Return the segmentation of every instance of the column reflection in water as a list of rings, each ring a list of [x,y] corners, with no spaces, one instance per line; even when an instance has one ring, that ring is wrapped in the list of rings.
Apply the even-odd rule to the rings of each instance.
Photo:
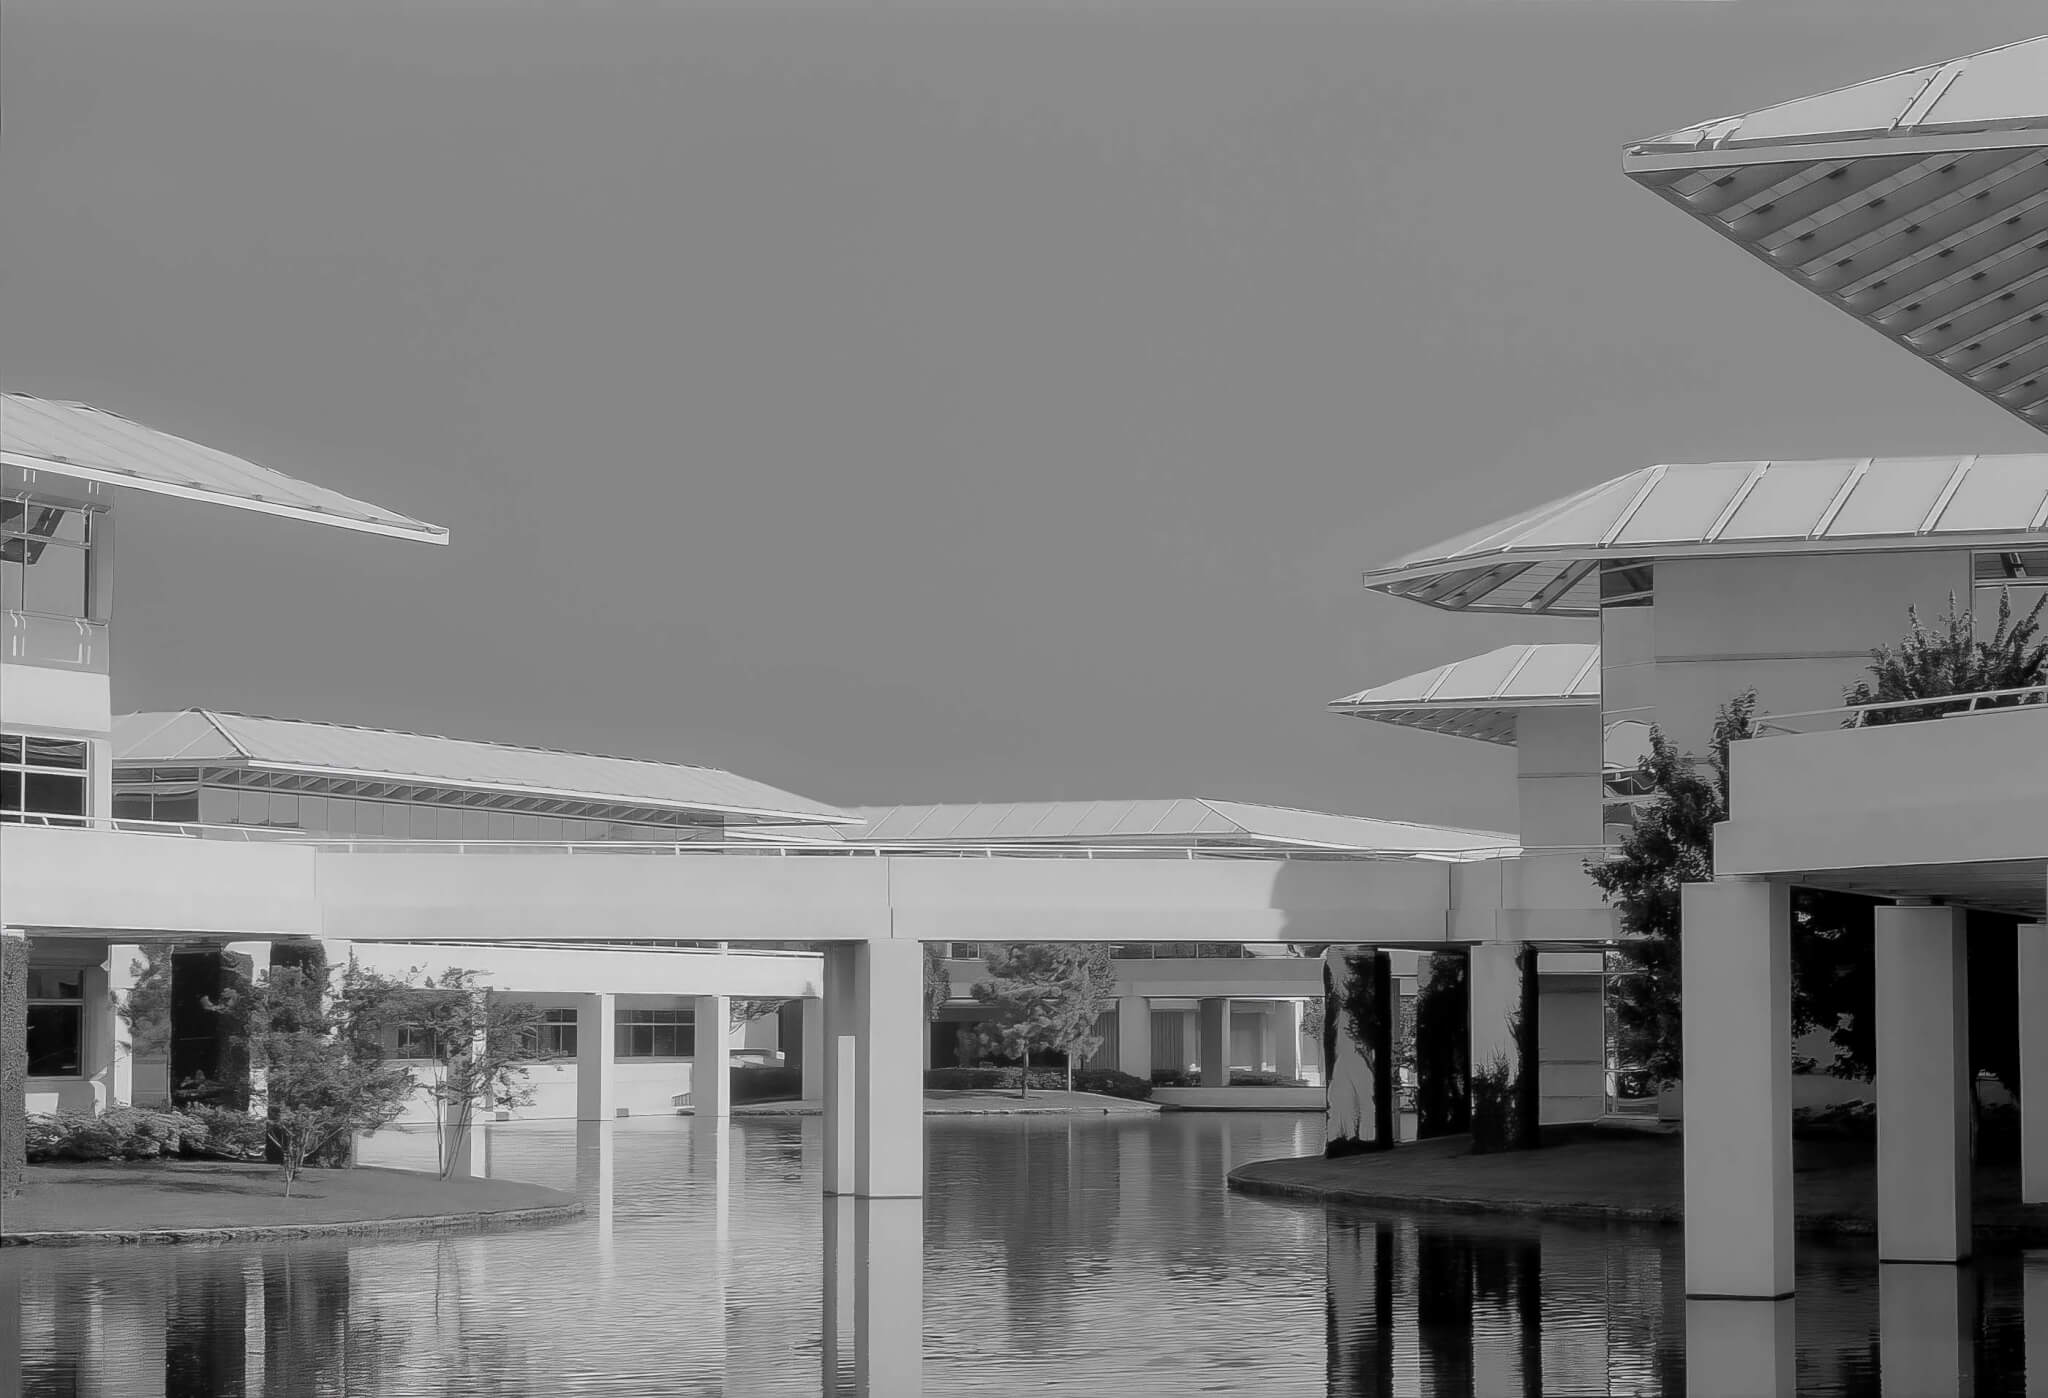
[[[1888,1398],[1919,1398],[1923,1395],[1954,1394],[1964,1398],[1975,1393],[1975,1338],[1978,1302],[1977,1279],[1973,1268],[1943,1264],[1884,1263],[1879,1267],[1879,1319],[1882,1392]]]
[[[823,1293],[821,1391],[827,1395],[866,1398],[918,1398],[923,1392],[923,1199],[871,1199],[833,1195],[823,1201]]]
[[[578,1122],[576,1129],[576,1189],[597,1225],[597,1247],[600,1258],[609,1266],[614,1254],[614,1216],[615,1128],[612,1122]]]
[[[1794,1398],[1796,1387],[1794,1301],[1789,1298],[1775,1301],[1687,1299],[1686,1306],[1686,1391],[1689,1398]]]
[[[2026,1393],[2028,1398],[2048,1398],[2048,1252],[2030,1251],[2024,1255],[2022,1278],[2022,1307]]]
[[[1332,1211],[1326,1219],[1326,1299],[1328,1322],[1327,1389],[1332,1398],[1390,1394],[1394,1392],[1395,1236],[1391,1222]]]

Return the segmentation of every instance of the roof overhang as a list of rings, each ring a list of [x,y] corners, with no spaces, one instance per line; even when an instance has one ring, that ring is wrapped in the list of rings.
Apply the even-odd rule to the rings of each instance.
[[[1405,727],[1504,745],[1515,744],[1519,715],[1532,711],[1600,710],[1600,652],[1597,645],[1582,642],[1505,647],[1384,684],[1329,703],[1330,711]]]
[[[112,486],[366,533],[446,545],[448,529],[399,514],[203,445],[152,429],[91,405],[44,400],[20,393],[0,395],[5,418],[0,467],[23,474],[8,486],[33,489],[44,474],[99,487]]]
[[[1591,618],[1599,614],[1603,568],[1626,568],[1665,559],[1961,549],[2039,549],[2048,539],[2048,454],[1699,463],[1650,466],[1418,552],[1363,575],[1367,588],[1442,609]]]
[[[1629,147],[1623,159],[1627,175],[1752,255],[2035,428],[2048,430],[2048,114],[2048,39],[2037,39],[1748,114],[1701,124]]]

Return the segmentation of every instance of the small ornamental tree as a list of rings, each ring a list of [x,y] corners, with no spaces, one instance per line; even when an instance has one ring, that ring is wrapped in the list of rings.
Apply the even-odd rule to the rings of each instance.
[[[1958,612],[1954,594],[1950,594],[1948,614],[1931,629],[1923,624],[1914,608],[1907,609],[1911,632],[1900,642],[1871,650],[1871,677],[1845,689],[1845,703],[1858,707],[2025,688],[2048,683],[2048,641],[2037,641],[2048,596],[2038,600],[2023,619],[2014,623],[2010,589],[2001,590],[1996,624],[1990,638],[1978,639],[1971,611]],[[1954,706],[1936,704],[1925,707],[1873,708],[1848,720],[1851,727],[1860,719],[1863,726],[1921,721],[1952,710]],[[2024,702],[2026,695],[1986,702],[1995,707]]]
[[[531,1104],[535,1093],[527,1081],[527,1064],[538,1058],[542,1011],[532,1004],[504,999],[480,983],[481,972],[466,968],[449,968],[438,977],[427,976],[420,987],[405,995],[404,1018],[429,1035],[440,1059],[440,1071],[426,1086],[437,1107],[436,1117],[441,1177],[448,1177],[473,1127],[476,1108],[508,1109]]]
[[[735,997],[729,999],[728,1020],[729,1029],[736,1031],[749,1023],[780,1011],[783,1005],[787,1002],[786,998]]]
[[[972,986],[973,997],[994,1011],[994,1019],[978,1032],[985,1049],[1021,1060],[1020,1095],[1028,1096],[1031,1053],[1058,1051],[1067,1057],[1068,1091],[1072,1086],[1072,1058],[1092,1053],[1102,1041],[1093,1031],[1097,1020],[1115,1001],[1115,974],[1107,946],[1067,943],[991,944],[986,959],[989,979]]]
[[[239,1040],[262,1075],[262,1086],[251,1093],[264,1109],[266,1137],[281,1163],[286,1196],[303,1170],[357,1134],[375,1131],[400,1115],[416,1084],[411,1071],[386,1063],[378,1042],[352,1030],[346,1019],[352,1007],[367,1007],[382,1000],[390,983],[376,989],[361,983],[354,1001],[327,998],[327,971],[283,965],[272,969],[252,985],[229,987],[214,1008],[234,1016],[242,1026]]]

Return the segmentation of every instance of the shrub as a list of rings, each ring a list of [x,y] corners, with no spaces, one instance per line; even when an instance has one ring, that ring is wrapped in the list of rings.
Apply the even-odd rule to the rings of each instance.
[[[207,1125],[181,1113],[119,1106],[99,1115],[75,1112],[31,1118],[27,1151],[31,1160],[143,1160],[203,1150],[209,1141]]]
[[[1074,1088],[1079,1091],[1145,1102],[1152,1097],[1153,1085],[1149,1080],[1115,1070],[1097,1069],[1077,1071],[1074,1076]]]
[[[265,1159],[268,1123],[263,1116],[205,1104],[197,1104],[184,1108],[180,1115],[203,1129],[204,1139],[195,1146],[189,1136],[182,1153],[220,1159],[261,1161]]]
[[[1020,1068],[1010,1067],[939,1068],[925,1071],[924,1086],[930,1090],[979,1091],[1019,1090]],[[1076,1091],[1142,1101],[1151,1098],[1152,1083],[1112,1069],[1075,1070],[1072,1083]],[[1030,1088],[1041,1091],[1057,1091],[1066,1089],[1065,1069],[1032,1069],[1030,1075]]]
[[[1166,1068],[1153,1070],[1150,1076],[1153,1087],[1179,1088],[1197,1085],[1198,1076],[1183,1069]]]
[[[1271,1072],[1239,1069],[1232,1069],[1228,1082],[1235,1087],[1301,1087],[1307,1085],[1303,1080]]]

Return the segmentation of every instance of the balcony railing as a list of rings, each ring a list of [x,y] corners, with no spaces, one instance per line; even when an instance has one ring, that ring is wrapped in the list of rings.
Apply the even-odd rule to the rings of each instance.
[[[179,837],[297,845],[338,852],[385,854],[482,854],[663,855],[868,858],[894,856],[988,858],[1203,860],[1368,861],[1407,860],[1466,863],[1539,852],[1511,844],[1458,850],[1362,849],[1297,849],[1261,844],[1184,846],[1005,844],[922,844],[915,842],[777,842],[761,840],[619,841],[424,840],[406,837],[343,836],[274,826],[232,825],[10,812],[0,818],[5,823]]]
[[[1769,716],[1757,725],[1754,736],[1759,738],[1872,726],[1870,715],[1888,713],[1890,725],[1961,717],[2022,707],[2048,704],[2048,684],[2030,686],[1986,691],[1960,695],[1927,697]]]

